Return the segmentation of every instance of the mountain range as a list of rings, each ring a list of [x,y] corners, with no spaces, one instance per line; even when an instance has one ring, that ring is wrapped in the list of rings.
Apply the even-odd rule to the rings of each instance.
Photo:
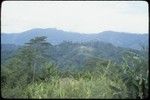
[[[81,42],[96,41],[100,41],[113,44],[115,46],[123,47],[126,48],[137,49],[137,50],[141,49],[141,45],[146,46],[148,46],[148,34],[141,34],[127,33],[123,32],[107,31],[102,32],[93,34],[83,34],[75,32],[71,32],[60,30],[53,28],[42,29],[40,28],[35,28],[37,29],[33,29],[26,31],[18,33],[12,33],[10,34],[6,33],[2,33],[1,36],[1,43],[4,44],[9,44],[22,45],[27,42],[31,39],[37,36],[45,36],[49,37],[47,39],[49,43],[56,45],[54,44],[59,44],[63,42],[64,41],[69,41],[81,43]]]

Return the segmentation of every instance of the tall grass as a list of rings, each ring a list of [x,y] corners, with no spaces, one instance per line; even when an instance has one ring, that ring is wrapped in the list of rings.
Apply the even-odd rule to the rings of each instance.
[[[125,85],[121,81],[117,83],[114,82],[110,80],[106,77],[99,77],[98,79],[88,80],[81,78],[77,80],[73,78],[64,78],[56,80],[52,80],[51,82],[45,82],[35,83],[29,84],[25,91],[26,96],[28,96],[28,98],[119,98],[118,94],[120,94],[123,99],[126,95],[126,89]],[[119,87],[117,88],[121,89],[118,93],[114,91],[113,90],[110,86]]]

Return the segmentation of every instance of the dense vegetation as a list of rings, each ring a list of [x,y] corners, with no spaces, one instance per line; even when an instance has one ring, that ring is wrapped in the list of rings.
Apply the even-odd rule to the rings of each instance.
[[[1,60],[3,62],[1,65],[1,90],[3,98],[121,98],[138,98],[142,99],[148,97],[148,82],[149,84],[148,76],[149,72],[148,67],[148,48],[144,48],[144,46],[142,50],[136,50],[118,47],[116,47],[111,44],[102,42],[94,41],[80,43],[64,42],[58,45],[52,45],[46,41],[46,36],[37,37],[24,44],[25,45],[16,49],[12,48],[6,48],[7,46],[2,45],[2,52],[3,54]]]

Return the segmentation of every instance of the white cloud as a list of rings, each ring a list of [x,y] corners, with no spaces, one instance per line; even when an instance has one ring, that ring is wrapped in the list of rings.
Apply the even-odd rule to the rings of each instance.
[[[1,28],[2,32],[20,32],[34,28],[56,28],[68,31],[72,31],[84,33],[93,33],[110,30],[127,32],[148,33],[148,5],[146,2],[142,1],[5,1],[2,3],[1,22]]]

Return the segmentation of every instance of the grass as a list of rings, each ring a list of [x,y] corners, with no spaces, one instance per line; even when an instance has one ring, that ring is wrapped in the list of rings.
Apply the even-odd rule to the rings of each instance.
[[[126,96],[126,88],[124,84],[120,82],[116,83],[110,80],[105,77],[99,77],[101,78],[90,80],[86,80],[82,78],[80,78],[77,80],[73,78],[64,78],[56,80],[52,80],[51,82],[43,82],[39,83],[29,84],[25,91],[24,91],[26,96],[28,96],[28,98],[118,98],[120,97],[115,95],[119,94],[124,97]],[[115,86],[122,89],[118,93],[113,90],[110,86],[111,85],[115,87]]]

